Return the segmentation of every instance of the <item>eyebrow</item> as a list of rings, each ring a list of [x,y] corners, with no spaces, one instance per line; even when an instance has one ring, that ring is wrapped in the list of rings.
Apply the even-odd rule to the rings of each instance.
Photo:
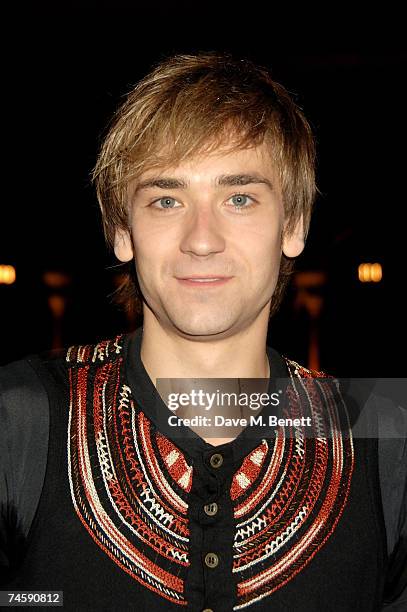
[[[224,174],[216,177],[214,184],[217,187],[242,185],[255,184],[265,184],[271,191],[275,191],[272,183],[268,178],[257,173],[245,174],[238,173],[240,174]],[[169,189],[174,189],[178,188],[185,189],[189,187],[189,182],[182,178],[162,176],[160,177],[153,177],[140,182],[135,189],[134,195],[135,197],[140,191],[152,188]]]

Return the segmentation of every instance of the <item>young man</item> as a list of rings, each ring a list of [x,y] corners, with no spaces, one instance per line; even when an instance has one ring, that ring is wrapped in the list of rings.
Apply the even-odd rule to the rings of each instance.
[[[385,419],[406,419],[402,409],[387,404],[371,437],[353,438],[346,407],[340,404],[324,374],[308,370],[266,345],[269,320],[278,307],[296,258],[304,248],[315,194],[313,137],[306,119],[282,86],[272,80],[266,69],[224,54],[179,55],[162,62],[135,87],[117,113],[102,146],[94,173],[107,242],[126,269],[117,300],[129,307],[142,303],[143,326],[100,342],[27,357],[2,368],[2,417],[6,434],[2,450],[2,545],[3,583],[8,591],[62,591],[66,609],[235,611],[401,610],[406,600],[403,564],[406,557],[403,440],[377,440]],[[169,427],[171,411],[157,389],[160,379],[170,379],[170,389],[178,396],[185,381],[219,379],[239,390],[242,380],[266,380],[270,392],[281,378],[289,381],[280,415],[315,416],[313,435],[304,434],[306,426],[243,426],[235,437],[226,430],[179,423]],[[311,383],[318,380],[323,393],[315,395]],[[268,405],[261,415],[272,416]]]

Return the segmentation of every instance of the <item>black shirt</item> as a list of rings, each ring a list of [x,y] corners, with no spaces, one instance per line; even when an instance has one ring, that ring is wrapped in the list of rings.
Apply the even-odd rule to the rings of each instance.
[[[40,380],[28,360],[22,359],[0,368],[0,459],[1,509],[0,526],[1,546],[0,550],[2,567],[19,563],[24,551],[24,545],[37,508],[44,480],[48,443],[49,415],[48,397]],[[393,439],[379,439],[379,469],[381,494],[386,528],[387,550],[390,558],[394,558],[399,566],[401,560],[406,558],[406,476],[407,454],[405,438]],[[156,408],[160,403],[160,398],[141,361],[140,352],[142,328],[126,336],[129,342],[126,354],[126,366],[127,378],[133,394],[137,397],[156,426],[160,426]],[[190,456],[199,455],[214,448],[186,427],[185,436],[177,437],[176,444]],[[394,588],[395,600],[385,610],[407,610],[407,588],[400,573],[396,573]],[[246,439],[244,435],[237,438],[231,447],[228,443],[215,449],[220,450],[226,448],[233,449],[234,459],[243,459],[260,441]],[[271,377],[287,377],[287,367],[282,357],[271,347],[267,347]],[[399,422],[399,431],[406,431],[406,410],[398,406],[390,405],[386,407]]]

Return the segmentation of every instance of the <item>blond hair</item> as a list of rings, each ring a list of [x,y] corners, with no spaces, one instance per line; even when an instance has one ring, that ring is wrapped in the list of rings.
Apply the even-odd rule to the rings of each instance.
[[[311,128],[301,110],[283,86],[272,79],[269,71],[247,59],[237,59],[229,53],[205,52],[194,55],[180,54],[164,59],[130,91],[110,122],[92,175],[102,216],[104,236],[109,249],[113,251],[116,228],[130,229],[128,191],[129,183],[134,181],[147,170],[173,166],[196,154],[209,153],[227,145],[227,150],[232,151],[260,145],[264,141],[277,170],[280,182],[287,225],[285,231],[290,234],[299,218],[303,214],[305,239],[308,232],[312,209],[317,189],[315,182],[315,143]],[[141,313],[141,294],[135,270],[135,262],[124,263],[123,282],[114,294],[114,302],[126,310]],[[279,276],[272,300],[270,316],[276,311],[281,301],[295,262],[282,254]]]

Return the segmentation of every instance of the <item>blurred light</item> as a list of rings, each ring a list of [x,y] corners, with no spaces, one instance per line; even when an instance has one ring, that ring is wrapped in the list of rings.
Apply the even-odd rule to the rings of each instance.
[[[324,301],[322,291],[327,279],[326,273],[321,270],[307,270],[305,271],[297,271],[294,276],[293,283],[297,291],[294,303],[294,309],[298,310],[304,307],[312,319],[317,319],[321,313]]]
[[[326,282],[326,275],[324,271],[318,270],[308,270],[304,271],[297,271],[294,276],[294,283],[297,288],[303,288],[307,289],[311,287],[319,287],[323,286]]]
[[[64,287],[70,284],[71,278],[67,273],[59,271],[50,270],[43,273],[42,279],[44,283],[49,287],[55,289]]]
[[[310,270],[298,271],[294,274],[293,283],[296,289],[296,294],[293,304],[294,310],[300,311],[304,308],[307,313],[309,318],[308,329],[309,336],[308,343],[308,367],[316,370],[320,370],[320,328],[319,321],[324,305],[324,288],[327,282],[327,275],[325,270]]]
[[[0,284],[9,284],[7,285],[13,284],[16,280],[16,271],[14,267],[10,265],[0,265]]]
[[[360,282],[381,282],[383,274],[382,271],[382,267],[380,263],[361,263],[358,268],[358,276]]]
[[[57,319],[61,318],[64,314],[66,305],[66,300],[62,296],[54,294],[54,295],[49,296],[48,300],[48,304],[53,315]]]

